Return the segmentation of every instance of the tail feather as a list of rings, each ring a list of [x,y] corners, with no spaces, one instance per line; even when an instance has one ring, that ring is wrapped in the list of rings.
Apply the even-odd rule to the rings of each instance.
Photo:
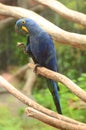
[[[55,81],[51,80],[48,80],[48,87],[53,97],[54,102],[57,110],[59,114],[62,114],[61,106],[60,103],[58,91],[58,87]]]

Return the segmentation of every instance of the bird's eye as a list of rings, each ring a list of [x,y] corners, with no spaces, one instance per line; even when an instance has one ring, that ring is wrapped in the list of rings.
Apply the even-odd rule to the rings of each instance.
[[[25,24],[25,21],[23,19],[22,24]]]

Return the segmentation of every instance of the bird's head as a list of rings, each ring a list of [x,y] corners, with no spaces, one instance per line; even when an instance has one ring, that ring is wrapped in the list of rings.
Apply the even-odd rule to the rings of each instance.
[[[16,23],[15,28],[16,32],[20,33],[21,34],[32,34],[33,35],[40,32],[41,30],[41,29],[37,23],[33,20],[28,18],[23,18],[19,19]]]
[[[16,22],[15,28],[16,32],[21,34],[25,34],[29,33],[29,31],[27,27],[27,20],[24,18],[20,19]]]

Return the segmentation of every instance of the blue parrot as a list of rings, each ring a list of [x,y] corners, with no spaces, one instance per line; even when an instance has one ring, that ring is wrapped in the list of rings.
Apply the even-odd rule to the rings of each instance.
[[[19,33],[23,33],[28,35],[27,40],[26,50],[30,56],[31,56],[35,63],[41,65],[39,66],[43,66],[53,71],[57,72],[57,67],[56,52],[54,46],[53,41],[50,35],[41,28],[34,20],[27,18],[23,18],[19,19],[16,23],[15,27],[17,32]],[[54,100],[55,105],[57,110],[59,114],[63,114],[62,113],[60,102],[58,91],[58,84],[54,81],[50,79],[46,79],[48,80],[48,87],[51,93]]]

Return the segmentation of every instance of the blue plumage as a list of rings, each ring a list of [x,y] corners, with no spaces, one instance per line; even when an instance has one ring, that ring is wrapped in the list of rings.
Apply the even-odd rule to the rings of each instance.
[[[37,63],[41,66],[43,66],[49,69],[57,72],[57,65],[56,58],[56,54],[53,42],[51,36],[47,33],[34,21],[30,19],[26,18],[23,18],[19,20],[16,23],[16,28],[19,33],[22,32],[20,33],[25,33],[29,34],[27,41],[26,51],[27,49],[27,51],[33,59],[35,63]],[[58,91],[58,87],[55,81],[48,79],[48,86],[51,93],[53,97],[55,105],[56,105],[56,110],[57,108],[58,113],[62,114],[59,98]]]

